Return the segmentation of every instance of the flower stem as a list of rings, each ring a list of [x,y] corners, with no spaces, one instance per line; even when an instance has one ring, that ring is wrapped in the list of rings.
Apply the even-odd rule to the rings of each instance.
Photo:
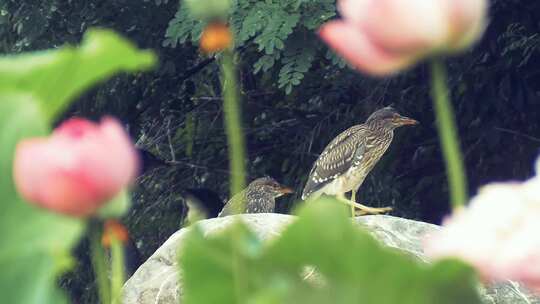
[[[244,161],[246,156],[244,139],[241,124],[241,114],[239,104],[240,99],[238,91],[238,85],[233,51],[229,49],[222,52],[221,69],[224,104],[225,125],[228,144],[229,165],[231,174],[230,177],[230,197],[241,191],[245,186],[245,163]],[[247,287],[245,277],[245,270],[241,261],[241,255],[240,250],[241,246],[241,236],[237,233],[233,233],[233,262],[235,282],[236,282],[235,289],[237,303],[245,302],[245,291]],[[241,199],[239,204],[234,205],[234,213],[243,213],[245,206],[245,201]]]
[[[228,153],[229,157],[229,165],[231,174],[230,193],[231,197],[242,190],[245,186],[245,146],[241,123],[241,116],[239,106],[239,98],[236,73],[234,62],[234,53],[230,50],[226,50],[222,52],[221,66],[224,106],[225,126],[229,149]],[[240,204],[239,208],[244,208]],[[236,210],[242,212],[243,210]]]
[[[91,220],[89,227],[89,232],[91,251],[91,258],[98,287],[98,292],[100,300],[100,303],[105,304],[111,303],[111,293],[107,275],[107,269],[105,255],[103,248],[101,244],[102,226],[101,221],[97,220]]]
[[[467,200],[467,190],[466,186],[467,182],[459,142],[453,110],[449,98],[449,94],[447,86],[446,71],[443,62],[439,59],[434,59],[431,64],[432,88],[431,93],[434,105],[438,133],[446,166],[449,183],[450,196],[453,209],[455,211],[465,204]]]
[[[111,295],[112,303],[116,304],[122,303],[122,288],[125,281],[124,258],[125,260],[124,252],[124,248],[121,242],[115,237],[114,233],[111,233]]]

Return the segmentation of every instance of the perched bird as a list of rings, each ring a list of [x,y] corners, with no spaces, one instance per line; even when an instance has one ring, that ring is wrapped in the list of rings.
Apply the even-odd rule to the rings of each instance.
[[[183,190],[183,195],[189,205],[190,200],[195,204],[199,205],[204,211],[208,218],[212,218],[216,217],[222,209],[224,205],[222,198],[214,191],[210,189],[206,188],[191,188]]]
[[[217,217],[224,205],[224,203],[217,193],[209,189],[203,188],[196,189],[186,189],[181,192],[187,206],[187,210],[181,226],[188,226],[200,220],[204,219]]]
[[[315,198],[322,194],[335,195],[350,206],[354,214],[354,207],[360,209],[363,214],[375,214],[390,211],[392,208],[373,208],[355,203],[356,193],[366,177],[388,148],[393,138],[393,130],[398,127],[417,124],[416,120],[402,116],[390,107],[385,107],[371,114],[364,124],[356,125],[341,133],[327,145],[314,164],[302,194],[302,199]],[[345,200],[343,195],[352,190],[351,201]]]
[[[272,178],[268,177],[262,177],[253,181],[242,191],[231,198],[225,205],[223,209],[218,216],[221,217],[238,213],[269,213],[274,212],[275,206],[275,198],[279,197],[285,194],[293,193],[293,190],[280,184]]]

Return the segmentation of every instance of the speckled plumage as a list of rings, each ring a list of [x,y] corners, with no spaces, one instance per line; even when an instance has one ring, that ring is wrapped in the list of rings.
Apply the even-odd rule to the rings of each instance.
[[[387,107],[373,113],[364,124],[356,125],[346,130],[333,139],[326,147],[314,164],[303,192],[302,199],[310,197],[314,198],[324,193],[330,195],[342,195],[347,192],[357,190],[361,185],[366,177],[388,148],[393,138],[393,129],[405,124],[411,124],[415,121],[399,115],[394,109]]]
[[[218,216],[221,217],[237,213],[270,213],[274,212],[275,206],[275,198],[287,193],[291,193],[293,191],[288,188],[283,186],[270,177],[262,177],[264,178],[259,178],[250,183],[244,190],[234,196],[227,202]],[[245,210],[241,212],[236,211],[242,208],[242,204],[245,204]]]

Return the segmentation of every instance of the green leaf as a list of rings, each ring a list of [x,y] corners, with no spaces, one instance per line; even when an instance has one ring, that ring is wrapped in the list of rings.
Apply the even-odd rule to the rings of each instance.
[[[228,17],[229,11],[232,5],[231,0],[184,0],[184,3],[193,16],[195,18],[203,20],[212,20],[218,18],[226,19]]]
[[[17,143],[24,137],[46,135],[48,129],[44,116],[40,110],[37,100],[25,93],[7,92],[0,94],[0,168],[7,178],[0,179],[0,190],[3,202],[0,214],[0,277],[0,290],[2,290],[2,300],[6,303],[60,303],[65,302],[64,296],[55,286],[58,274],[66,269],[71,263],[69,251],[78,239],[84,227],[82,221],[53,214],[39,209],[17,197],[11,177],[13,154]]]
[[[279,72],[278,85],[279,88],[285,88],[287,95],[291,92],[293,87],[299,85],[304,77],[305,73],[307,73],[311,67],[315,56],[315,47],[313,43],[306,45],[304,44],[300,45],[297,43],[290,43],[288,48],[285,51],[284,56],[282,59],[283,66]]]
[[[367,233],[351,225],[350,220],[346,217],[347,211],[333,199],[324,198],[300,210],[299,220],[291,225],[282,236],[267,252],[267,257],[275,263],[298,269],[307,265],[315,265],[328,282],[327,289],[350,295],[348,300],[341,303],[355,303],[362,301],[370,303],[480,303],[476,288],[476,276],[471,268],[458,261],[445,261],[430,266],[417,262],[411,257],[399,251],[383,247]]]
[[[66,298],[60,290],[55,287],[55,261],[47,255],[32,254],[28,256],[15,256],[11,259],[0,259],[0,265],[2,272],[0,279],[0,287],[3,292],[2,296],[5,303],[52,303],[56,304],[67,303]]]
[[[176,47],[176,45],[180,43],[184,43],[189,40],[194,42],[198,40],[201,33],[203,29],[204,23],[193,18],[185,6],[181,6],[177,13],[175,14],[174,18],[170,21],[167,29],[165,35],[166,39],[163,44],[166,46]]]
[[[243,284],[249,284],[247,278],[254,278],[262,274],[256,272],[258,269],[255,258],[261,255],[262,244],[243,224],[236,224],[229,228],[226,234],[206,241],[203,234],[196,225],[186,240],[183,254],[180,262],[185,273],[185,297],[182,303],[246,303],[238,300],[246,298],[249,291],[244,289]]]
[[[85,35],[81,46],[77,48],[66,46],[59,49],[16,55],[5,56],[0,58],[0,74],[9,76],[0,77],[0,91],[15,90],[32,94],[41,104],[41,108],[48,119],[52,119],[62,111],[70,101],[92,85],[118,72],[124,71],[129,72],[150,68],[157,60],[151,51],[139,51],[128,41],[113,32],[108,30],[95,29],[88,31]]]
[[[276,60],[280,57],[276,56],[280,54],[276,53],[272,55],[264,55],[257,60],[253,65],[254,69],[253,73],[256,74],[260,72],[261,71],[266,72],[271,68],[273,67],[276,61]]]
[[[475,273],[471,268],[458,261],[447,260],[433,265],[426,265],[403,253],[380,245],[372,236],[353,225],[347,215],[347,209],[332,199],[324,198],[302,208],[298,219],[286,229],[278,239],[269,244],[264,244],[242,224],[238,223],[220,235],[205,238],[202,232],[197,229],[191,231],[180,258],[184,279],[185,303],[375,303],[379,304],[409,303],[413,304],[450,303],[480,303]],[[309,267],[316,269],[316,275],[307,275]]]
[[[322,46],[315,34],[317,28],[336,15],[335,0],[295,0],[269,1],[237,0],[232,2],[228,23],[235,37],[235,46],[242,51],[244,58],[258,58],[253,64],[253,73],[267,72],[268,76],[278,83],[278,87],[288,94],[297,86],[301,84],[314,59],[317,52]],[[163,45],[175,47],[186,42],[196,44],[200,37],[201,31],[206,21],[197,20],[188,9],[190,3],[200,6],[202,15],[207,14],[214,15],[210,12],[220,6],[203,8],[213,2],[222,0],[191,0],[185,5],[180,5],[174,17],[169,23]],[[282,59],[293,55],[297,56],[295,62],[288,65]],[[340,62],[333,60],[332,65],[341,68],[345,67],[344,61]],[[301,74],[289,74],[296,71]]]

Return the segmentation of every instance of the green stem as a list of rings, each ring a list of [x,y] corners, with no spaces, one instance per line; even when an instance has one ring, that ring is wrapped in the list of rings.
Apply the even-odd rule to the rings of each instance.
[[[453,209],[456,210],[463,206],[467,200],[467,190],[466,186],[467,182],[461,153],[456,128],[452,106],[449,100],[449,91],[448,93],[446,74],[444,63],[439,59],[434,59],[431,65],[432,79],[432,90],[431,92],[434,105],[437,127],[442,150],[446,165],[446,169],[449,181],[450,196]]]
[[[230,178],[230,198],[240,192],[245,186],[245,159],[246,155],[244,139],[241,124],[241,114],[239,104],[240,101],[238,89],[238,84],[234,59],[234,54],[232,50],[226,50],[222,52],[221,67],[224,104],[225,128],[228,141],[229,168],[231,173]],[[245,290],[247,290],[245,276],[245,272],[240,255],[241,241],[239,233],[233,233],[233,240],[234,244],[233,259],[234,275],[236,284],[235,289],[237,303],[241,303],[245,302]],[[234,206],[234,213],[242,213],[245,209],[245,203],[243,199],[240,203]]]
[[[245,187],[245,145],[242,131],[239,104],[240,100],[238,90],[236,72],[234,61],[234,55],[232,51],[228,50],[222,53],[221,67],[224,105],[225,126],[229,149],[228,153],[229,157],[229,166],[231,174],[230,193],[230,197],[239,192]],[[239,208],[244,207],[239,205]],[[243,211],[244,209],[236,211]]]
[[[111,295],[112,303],[121,303],[122,288],[125,281],[124,258],[125,260],[124,252],[124,248],[122,244],[114,235],[114,233],[111,233]]]
[[[107,304],[111,303],[111,293],[107,275],[107,269],[105,255],[103,248],[101,244],[102,226],[101,221],[95,220],[91,220],[89,227],[89,232],[91,251],[91,258],[98,287],[98,292],[101,304]]]

